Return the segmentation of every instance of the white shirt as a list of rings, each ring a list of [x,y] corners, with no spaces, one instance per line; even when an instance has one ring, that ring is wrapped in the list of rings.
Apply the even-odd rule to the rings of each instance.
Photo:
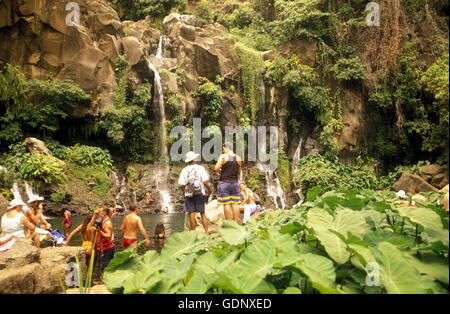
[[[201,178],[202,184],[202,194],[205,195],[205,188],[203,183],[209,180],[209,176],[206,170],[203,166],[197,164],[193,164],[186,167],[182,170],[178,181],[179,184],[184,186],[188,183],[188,179],[189,173],[195,169]]]

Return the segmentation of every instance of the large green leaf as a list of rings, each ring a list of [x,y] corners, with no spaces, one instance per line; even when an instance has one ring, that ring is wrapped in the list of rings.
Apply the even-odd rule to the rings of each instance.
[[[334,266],[332,261],[325,257],[318,255],[308,253],[303,255],[302,256],[302,260],[296,264],[297,268],[308,277],[311,282],[313,287],[322,293],[327,294],[332,294],[341,293],[336,287],[334,282],[336,277]]]
[[[191,254],[204,249],[206,242],[203,235],[196,231],[186,231],[173,234],[168,240],[165,244],[163,250],[161,251],[161,255],[168,258],[171,257],[178,257],[187,254]]]
[[[420,260],[410,255],[406,256],[410,262],[414,265],[419,272],[423,274],[427,274],[440,281],[447,284],[449,283],[449,264],[448,259],[444,258],[433,253],[422,253],[420,256]]]
[[[255,277],[262,278],[262,279],[272,270],[273,266],[276,261],[276,252],[274,247],[271,242],[264,240],[258,240],[249,245],[248,247],[240,257],[239,265],[242,269],[242,271]]]
[[[419,272],[416,269],[404,255],[404,253],[391,244],[386,242],[382,242],[377,247],[380,254],[378,254],[377,259],[380,264],[380,282],[386,289],[389,294],[425,294],[427,291],[427,287],[421,279]]]
[[[225,293],[242,294],[271,294],[276,293],[275,287],[270,283],[262,279],[255,277],[250,274],[240,274],[228,272],[224,273],[219,273],[218,278],[214,285],[225,290]]]
[[[246,239],[250,237],[250,232],[248,231],[242,226],[238,224],[234,221],[229,220],[225,220],[220,231],[221,236],[223,237],[224,241],[231,245],[238,245],[244,243]]]
[[[325,248],[328,255],[338,263],[341,264],[345,263],[350,257],[350,253],[348,252],[346,243],[335,234],[329,231],[331,230],[335,231],[345,236],[349,232],[361,237],[365,232],[369,231],[369,228],[360,212],[347,209],[338,210],[334,219],[326,210],[318,208],[312,208],[307,214],[308,221],[307,225],[314,230],[315,234]]]
[[[400,216],[409,218],[413,222],[418,224],[424,227],[427,234],[433,239],[441,241],[448,246],[449,242],[448,230],[444,229],[440,216],[430,208],[410,206],[402,206],[397,208]]]

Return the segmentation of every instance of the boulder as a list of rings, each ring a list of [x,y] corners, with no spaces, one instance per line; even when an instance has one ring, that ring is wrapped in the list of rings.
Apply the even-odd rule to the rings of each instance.
[[[419,192],[430,192],[428,191],[438,192],[439,190],[427,182],[422,178],[419,176],[415,175],[405,172],[400,172],[397,176],[397,180],[393,186],[393,189],[396,191],[405,190],[403,191],[408,192],[415,186],[419,189]]]
[[[22,239],[16,239],[16,242],[11,249],[5,252],[0,252],[0,294],[22,294],[26,293],[41,294],[58,293],[62,292],[61,282],[65,282],[69,278],[74,278],[75,260],[77,255],[83,268],[81,272],[86,273],[86,260],[85,249],[78,247],[51,247],[43,249],[39,249],[33,246],[30,240]]]
[[[29,137],[31,138],[26,138],[23,143],[29,152],[34,153],[40,153],[46,155],[52,155],[51,151],[47,148],[44,142],[35,138],[33,138]]]
[[[11,269],[13,270],[34,263],[39,263],[40,257],[40,250],[32,244],[31,240],[19,238],[16,238],[16,242],[11,249],[5,252],[0,252],[0,270]]]
[[[419,168],[419,175],[425,180],[431,184],[439,189],[441,189],[446,186],[449,182],[448,174],[444,168],[436,164],[433,164],[429,165],[423,166]]]

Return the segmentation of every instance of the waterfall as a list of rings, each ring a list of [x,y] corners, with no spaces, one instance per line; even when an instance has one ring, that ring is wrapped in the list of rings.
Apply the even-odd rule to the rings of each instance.
[[[162,59],[163,51],[163,36],[160,36],[159,42],[156,54],[156,58],[161,59]]]
[[[298,145],[296,149],[293,157],[293,161],[292,172],[295,172],[298,168],[298,163],[301,157],[301,154],[303,142],[303,137],[301,137]]]
[[[267,192],[268,196],[271,197],[276,207],[276,208],[280,208],[285,209],[286,207],[286,201],[285,203],[286,198],[276,171],[269,171],[262,165],[258,163],[257,165],[258,169],[259,169],[265,173]]]
[[[147,63],[149,68],[154,74],[154,82],[156,86],[157,94],[155,94],[154,101],[157,101],[159,103],[160,113],[160,125],[161,147],[161,152],[164,159],[166,159],[168,154],[167,144],[166,131],[166,123],[165,112],[164,97],[161,79],[159,72],[156,68],[154,64],[147,58]]]
[[[154,82],[157,92],[155,95],[154,102],[158,101],[160,112],[160,129],[161,149],[161,153],[163,161],[161,166],[154,176],[156,187],[160,194],[162,208],[164,212],[173,213],[173,207],[171,203],[171,199],[167,181],[169,176],[168,153],[166,133],[166,121],[163,89],[160,74],[156,66],[147,58],[147,63],[149,68],[154,74]],[[160,60],[162,60],[164,38],[161,35],[155,57]]]

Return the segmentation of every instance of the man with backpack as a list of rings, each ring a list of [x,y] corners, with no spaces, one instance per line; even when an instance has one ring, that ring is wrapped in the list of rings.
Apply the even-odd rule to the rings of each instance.
[[[212,190],[208,182],[209,178],[208,174],[205,168],[199,164],[195,160],[199,155],[191,151],[186,154],[185,162],[190,164],[182,170],[179,179],[178,183],[184,187],[185,200],[184,211],[189,214],[191,230],[194,230],[196,225],[195,218],[196,212],[201,214],[202,223],[206,234],[208,234],[208,222],[205,213],[205,205],[207,197],[206,198],[205,188],[207,189],[209,194],[212,194]]]

